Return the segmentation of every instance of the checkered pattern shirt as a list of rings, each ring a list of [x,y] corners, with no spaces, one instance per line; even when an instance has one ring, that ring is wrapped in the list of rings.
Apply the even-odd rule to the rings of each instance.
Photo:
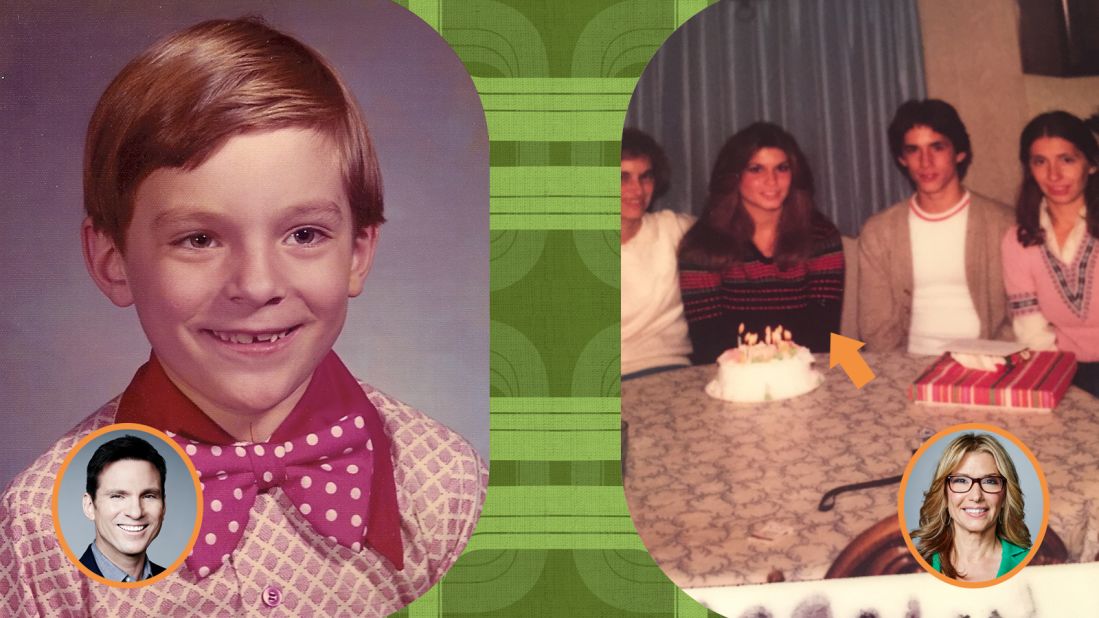
[[[66,455],[86,434],[114,422],[118,400],[109,403],[76,426],[11,482],[0,501],[0,615],[7,616],[317,616],[390,615],[424,593],[453,565],[472,534],[484,500],[487,483],[487,468],[475,451],[460,435],[395,399],[364,385],[364,391],[379,413],[391,442],[404,552],[404,569],[398,570],[368,547],[357,554],[317,534],[278,487],[258,496],[250,512],[248,527],[228,563],[201,581],[185,565],[158,583],[136,589],[113,588],[91,580],[66,558],[55,535],[50,506],[54,480]]]

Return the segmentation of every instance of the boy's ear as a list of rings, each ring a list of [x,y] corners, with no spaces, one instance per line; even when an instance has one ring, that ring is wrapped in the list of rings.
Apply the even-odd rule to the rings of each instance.
[[[371,269],[379,234],[379,229],[377,225],[360,228],[353,242],[348,296],[353,297],[357,296],[362,292],[365,280]]]
[[[133,304],[133,296],[129,286],[122,254],[110,236],[95,229],[90,218],[85,218],[82,227],[82,243],[85,262],[88,272],[101,291],[117,306],[124,307]]]
[[[84,493],[82,502],[83,506],[83,512],[86,518],[93,521],[95,520],[95,510],[93,501],[91,497],[88,493]]]

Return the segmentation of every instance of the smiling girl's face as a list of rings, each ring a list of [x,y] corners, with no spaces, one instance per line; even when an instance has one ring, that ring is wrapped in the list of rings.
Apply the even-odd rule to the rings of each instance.
[[[1029,170],[1050,205],[1064,206],[1073,205],[1084,206],[1084,192],[1090,175],[1097,172],[1096,166],[1090,165],[1087,159],[1075,145],[1060,137],[1047,136],[1036,139],[1030,146]]]
[[[780,148],[764,147],[755,152],[740,175],[739,192],[742,204],[753,218],[767,212],[780,211],[789,193],[792,177],[792,169],[786,153]]]

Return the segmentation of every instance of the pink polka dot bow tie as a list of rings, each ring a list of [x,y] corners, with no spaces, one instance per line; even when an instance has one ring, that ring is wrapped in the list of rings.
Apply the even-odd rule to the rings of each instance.
[[[202,482],[204,506],[201,529],[191,554],[186,561],[189,568],[200,577],[205,577],[227,562],[240,541],[248,524],[250,510],[258,494],[280,487],[317,533],[356,552],[361,550],[365,538],[373,466],[373,446],[362,415],[344,417],[333,427],[279,444],[238,443],[229,445],[209,445],[172,435],[192,459]]]

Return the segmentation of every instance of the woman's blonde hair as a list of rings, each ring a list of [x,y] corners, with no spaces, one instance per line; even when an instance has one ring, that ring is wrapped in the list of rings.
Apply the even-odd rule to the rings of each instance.
[[[996,522],[996,535],[1017,546],[1027,548],[1031,546],[1030,533],[1024,521],[1024,498],[1014,463],[1004,448],[995,437],[987,434],[966,433],[957,437],[948,445],[939,461],[930,487],[924,495],[924,501],[920,511],[919,528],[910,532],[922,557],[930,564],[934,553],[939,553],[943,575],[953,578],[960,577],[950,559],[954,546],[954,529],[947,509],[946,486],[946,477],[956,471],[966,454],[983,451],[993,457],[999,474],[1005,478],[1004,500]]]
[[[108,235],[124,251],[124,236],[133,215],[133,200],[140,183],[157,168],[197,168],[231,138],[244,133],[289,128],[315,129],[333,140],[338,152],[345,189],[357,229],[383,223],[381,173],[365,122],[352,95],[331,65],[315,50],[255,18],[204,21],[153,44],[123,68],[103,93],[89,123],[84,160],[84,205],[95,229]]]

